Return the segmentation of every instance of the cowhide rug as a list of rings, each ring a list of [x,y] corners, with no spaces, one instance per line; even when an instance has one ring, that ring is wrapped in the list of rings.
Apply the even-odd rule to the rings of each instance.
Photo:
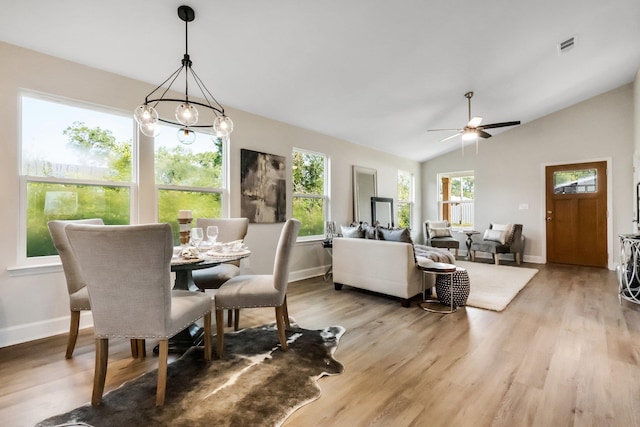
[[[165,405],[161,408],[155,408],[155,400],[157,371],[152,371],[106,394],[101,406],[93,407],[89,404],[40,422],[38,426],[76,425],[105,426],[274,426],[281,425],[288,416],[300,407],[318,398],[321,392],[316,382],[321,376],[340,374],[344,367],[332,357],[345,328],[338,326],[328,327],[322,330],[305,330],[292,323],[292,329],[287,332],[289,351],[281,352],[275,324],[225,334],[225,354],[223,358],[205,362],[201,348],[191,348],[177,360],[169,365]]]

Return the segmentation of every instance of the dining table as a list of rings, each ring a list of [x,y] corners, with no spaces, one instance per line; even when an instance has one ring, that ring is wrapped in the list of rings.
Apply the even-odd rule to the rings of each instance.
[[[240,260],[249,257],[251,253],[249,249],[244,248],[238,251],[218,252],[210,250],[191,255],[188,251],[181,251],[189,253],[189,256],[184,257],[180,254],[172,258],[171,263],[171,271],[175,273],[174,290],[185,290],[197,292],[203,292],[196,285],[193,280],[192,272],[195,270],[211,268],[221,264]],[[173,337],[169,341],[169,352],[174,353],[182,353],[193,346],[201,346],[203,343],[203,338],[204,328],[194,323]],[[158,354],[158,349],[156,346],[154,353]]]
[[[173,257],[171,261],[171,271],[175,273],[175,280],[173,289],[178,290],[201,291],[194,283],[192,272],[195,270],[210,268],[221,264],[240,260],[249,257],[251,252],[247,249],[243,249],[238,251],[222,252],[206,251],[186,258],[180,255]]]

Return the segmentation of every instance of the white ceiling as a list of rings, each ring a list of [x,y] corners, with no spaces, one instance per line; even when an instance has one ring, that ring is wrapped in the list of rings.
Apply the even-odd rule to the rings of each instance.
[[[464,93],[473,89],[472,114],[484,117],[484,123],[518,120],[527,122],[632,81],[640,65],[640,0],[394,0],[253,0],[233,1],[211,0],[120,0],[98,1],[76,0],[0,0],[0,40],[158,85],[179,67],[184,51],[184,22],[177,17],[177,7],[184,3],[194,8],[197,17],[189,26],[189,49],[194,69],[223,106],[229,106],[415,160],[424,160],[460,147],[459,137],[440,144],[439,140],[449,133],[425,132],[430,128],[458,128],[467,123],[467,106]],[[556,44],[576,35],[576,47],[559,57]],[[489,131],[494,135],[512,128]]]

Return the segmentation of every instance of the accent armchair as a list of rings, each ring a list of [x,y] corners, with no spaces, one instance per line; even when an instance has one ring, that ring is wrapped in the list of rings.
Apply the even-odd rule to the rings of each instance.
[[[517,265],[520,265],[523,257],[524,239],[522,232],[523,227],[522,224],[499,224],[491,223],[489,229],[486,230],[483,236],[483,240],[479,242],[473,242],[471,245],[472,257],[472,261],[475,261],[477,251],[490,253],[496,265],[499,265],[499,254],[513,254]]]
[[[434,221],[428,220],[424,222],[425,240],[425,245],[438,248],[455,249],[455,255],[457,258],[460,242],[452,234],[450,223],[447,221]]]
[[[211,298],[203,293],[172,289],[170,265],[173,251],[173,240],[170,224],[111,226],[68,224],[65,229],[70,244],[77,259],[89,293],[94,321],[94,332],[96,339],[96,352],[94,382],[91,404],[101,405],[107,369],[109,339],[119,337],[134,339],[157,339],[159,343],[156,407],[164,404],[167,375],[168,349],[168,339],[204,316],[204,356],[207,361],[211,359]]]

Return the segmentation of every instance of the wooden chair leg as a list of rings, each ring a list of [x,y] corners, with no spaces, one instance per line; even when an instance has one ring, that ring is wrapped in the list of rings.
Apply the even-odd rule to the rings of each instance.
[[[75,347],[78,335],[79,329],[80,315],[80,311],[71,311],[70,324],[70,328],[65,356],[66,360],[67,359],[71,358]]]
[[[137,339],[130,339],[131,353],[133,359],[138,358],[138,346]]]
[[[517,265],[520,265],[521,263],[521,255],[518,251],[516,254],[515,252],[515,256]]]
[[[204,317],[204,352],[205,360],[211,360],[211,344],[212,326],[211,328],[212,316],[210,311]]]
[[[471,253],[471,261],[474,262],[475,262],[476,252],[474,249]]]
[[[234,312],[234,330],[237,331],[239,330],[239,325],[240,309],[235,309]]]
[[[284,317],[284,304],[281,306],[275,307],[277,327],[279,338],[283,352],[288,350],[287,340],[285,330],[286,332],[286,327]]]
[[[283,314],[286,327],[287,330],[290,330],[291,328],[289,316],[288,312],[288,308],[286,294],[285,296],[283,306]]]
[[[227,326],[230,327],[232,326],[233,320],[233,310],[231,309],[230,308],[227,312]]]
[[[105,383],[107,369],[108,353],[108,339],[96,338],[96,352],[95,359],[94,380],[92,397],[91,402],[92,406],[97,406],[101,404]]]
[[[159,341],[158,366],[157,382],[156,401],[156,406],[163,406],[164,404],[166,387],[167,375],[168,353],[168,339],[163,339]]]
[[[493,255],[495,265],[499,265],[499,253],[498,255],[497,253]]]
[[[216,349],[218,358],[222,358],[223,354],[224,346],[224,325],[223,321],[224,321],[223,317],[224,311],[216,308],[216,337],[217,347]]]
[[[146,356],[146,340],[144,339],[137,339],[138,357],[141,358],[145,358]]]

